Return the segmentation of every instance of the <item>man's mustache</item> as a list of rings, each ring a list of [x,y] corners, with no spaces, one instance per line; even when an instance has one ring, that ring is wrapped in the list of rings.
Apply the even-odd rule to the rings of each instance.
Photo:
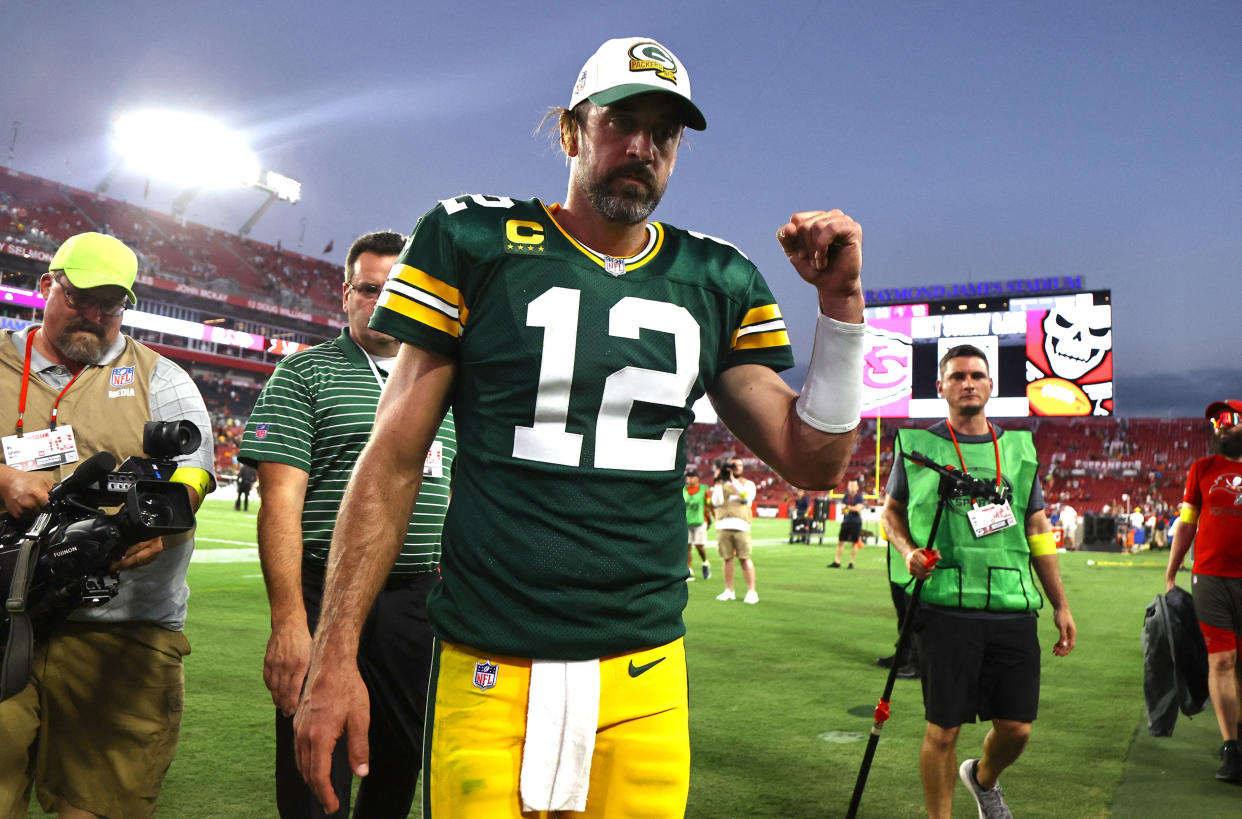
[[[88,321],[78,320],[67,325],[66,332],[76,332],[81,331],[88,332],[102,339],[106,334],[106,330],[103,326],[94,324]]]
[[[649,187],[654,189],[656,181],[653,174],[645,164],[638,162],[632,162],[619,167],[610,172],[607,177],[606,182],[610,183],[621,177],[626,177],[639,180]]]

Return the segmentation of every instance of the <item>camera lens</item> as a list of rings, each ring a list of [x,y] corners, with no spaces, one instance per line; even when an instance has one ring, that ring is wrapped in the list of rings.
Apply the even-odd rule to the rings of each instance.
[[[174,513],[171,505],[166,498],[153,494],[147,494],[139,497],[137,511],[138,518],[143,526],[167,526],[174,523]]]
[[[174,422],[147,422],[144,426],[144,435],[143,448],[147,455],[154,458],[169,458],[179,454],[190,454],[201,444],[201,434],[197,426],[192,421],[182,420]]]

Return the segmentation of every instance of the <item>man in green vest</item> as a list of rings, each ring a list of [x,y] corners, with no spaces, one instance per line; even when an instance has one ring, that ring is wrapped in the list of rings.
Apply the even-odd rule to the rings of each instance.
[[[1037,457],[1030,432],[1001,430],[986,420],[985,407],[993,388],[985,352],[969,344],[950,348],[941,359],[937,390],[949,405],[948,419],[925,430],[900,430],[883,518],[890,542],[904,558],[907,577],[925,579],[920,606],[920,662],[927,726],[920,756],[920,768],[928,815],[934,819],[951,817],[955,771],[976,800],[980,817],[1010,817],[997,777],[1017,759],[1026,745],[1039,703],[1040,656],[1035,613],[1044,602],[1032,578],[1032,568],[1051,604],[1059,638],[1052,653],[1065,657],[1075,645],[1076,629],[1060,577],[1054,541],[1037,474]],[[994,484],[1005,500],[1003,504],[956,496],[947,505],[933,543],[927,543],[939,499],[940,476],[933,470],[905,462],[900,452],[919,451],[933,460]],[[967,759],[958,768],[955,751],[961,725],[979,719],[993,721],[980,757]],[[934,569],[926,563],[931,549],[941,552]]]
[[[695,467],[687,467],[685,482],[682,493],[686,509],[688,541],[687,566],[687,581],[695,580],[692,562],[694,551],[697,548],[701,561],[701,570],[704,580],[711,577],[710,564],[706,554],[707,530],[711,517],[711,507],[707,502],[708,492],[700,483],[700,477]]]

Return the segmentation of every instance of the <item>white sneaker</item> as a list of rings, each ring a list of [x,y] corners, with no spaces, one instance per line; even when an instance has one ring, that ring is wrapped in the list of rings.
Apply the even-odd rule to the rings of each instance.
[[[716,596],[716,599],[722,601],[730,601],[736,599],[735,592],[731,589],[725,589],[723,592]]]
[[[696,577],[692,574],[690,574],[685,578],[686,582],[692,582],[696,580]]]
[[[743,602],[749,604],[756,604],[759,600],[756,590],[750,589],[746,594],[744,598]]]
[[[979,819],[1014,819],[1004,800],[1004,795],[998,781],[992,789],[983,789],[974,778],[978,759],[971,758],[964,761],[959,768],[959,777],[963,782],[976,800]]]

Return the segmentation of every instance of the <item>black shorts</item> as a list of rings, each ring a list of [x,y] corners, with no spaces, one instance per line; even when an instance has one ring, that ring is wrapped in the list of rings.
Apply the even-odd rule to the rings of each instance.
[[[842,542],[851,543],[855,542],[860,539],[862,528],[861,520],[847,520],[841,523],[839,531],[838,540]]]
[[[1192,578],[1192,594],[1197,619],[1204,624],[1233,632],[1242,633],[1242,578],[1221,577],[1208,575],[1194,574]]]
[[[946,729],[981,720],[1001,719],[1032,723],[1037,716],[1040,682],[1040,653],[1037,632],[1037,619],[1033,616],[963,616],[940,609],[924,607],[919,612],[914,626],[920,637],[920,666],[926,720]]]

